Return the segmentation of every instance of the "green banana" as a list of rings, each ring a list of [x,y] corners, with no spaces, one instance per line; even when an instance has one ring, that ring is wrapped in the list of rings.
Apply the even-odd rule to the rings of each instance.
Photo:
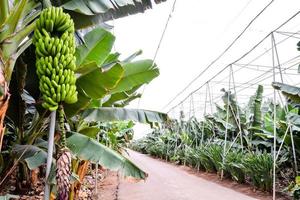
[[[76,103],[78,93],[76,90],[76,77],[74,71],[76,67],[76,62],[74,54],[75,52],[74,23],[69,14],[64,13],[62,8],[51,7],[45,9],[41,12],[40,16],[36,23],[36,26],[33,37],[33,43],[36,48],[36,72],[39,78],[39,89],[40,89],[43,101],[42,106],[51,111],[56,110],[61,102],[72,103]]]

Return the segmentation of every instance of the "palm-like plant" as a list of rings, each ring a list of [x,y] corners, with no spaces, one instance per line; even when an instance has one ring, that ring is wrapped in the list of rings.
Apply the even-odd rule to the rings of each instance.
[[[83,13],[76,8],[72,11],[72,4],[77,5],[91,2],[83,2],[75,0],[58,2],[56,1],[45,0],[41,3],[31,0],[27,0],[13,1],[10,6],[8,0],[0,1],[1,12],[0,17],[0,63],[1,67],[0,76],[0,149],[1,149],[4,132],[2,128],[3,122],[8,105],[10,96],[8,88],[12,91],[16,90],[17,94],[12,96],[10,108],[13,112],[9,114],[14,125],[19,132],[13,133],[19,133],[15,144],[30,145],[23,148],[25,146],[14,146],[19,148],[15,151],[15,155],[20,157],[19,160],[27,164],[31,170],[32,169],[39,166],[45,162],[45,149],[37,148],[33,148],[38,140],[46,134],[45,129],[39,131],[38,128],[47,118],[49,114],[40,109],[39,92],[36,87],[30,87],[36,85],[35,72],[33,68],[35,59],[27,60],[23,54],[26,49],[26,58],[35,57],[31,45],[31,34],[35,26],[35,20],[42,9],[52,4],[56,6],[62,6],[69,10],[70,14],[74,17],[77,28],[81,28],[95,25],[110,19],[121,17],[128,14],[132,14],[143,11],[151,6],[151,1],[112,1],[108,4],[101,4],[104,2],[100,0],[93,1],[96,5],[94,14]],[[155,64],[151,60],[132,62],[133,56],[122,62],[118,60],[118,53],[112,54],[110,53],[114,38],[110,33],[101,29],[97,29],[93,32],[87,34],[84,42],[87,45],[80,46],[77,51],[77,72],[79,76],[77,87],[80,89],[79,102],[71,107],[65,106],[66,110],[68,116],[73,116],[84,109],[89,108],[100,112],[99,108],[106,102],[106,106],[126,106],[132,99],[140,97],[135,91],[144,84],[149,82],[159,74]],[[92,159],[93,162],[99,162],[111,168],[117,168],[122,165],[126,167],[131,166],[133,170],[129,170],[124,174],[142,178],[146,175],[121,156],[111,151],[100,144],[96,143],[93,150],[101,149],[104,156],[117,159],[114,165],[99,156],[92,158],[82,153],[72,146],[69,147],[75,155],[85,159]],[[22,103],[25,87],[29,92],[28,96],[32,95],[34,100],[31,105],[36,105],[38,111],[37,124],[32,124],[35,126],[24,126],[24,119],[29,119],[25,117],[26,105]],[[152,115],[148,113],[144,115],[146,119],[142,122],[147,122],[159,119],[163,120],[162,115]],[[73,133],[67,140],[77,141],[79,147],[82,140],[78,140],[79,135]],[[84,80],[93,80],[88,87]],[[96,47],[88,46],[94,42],[99,46]],[[20,113],[14,118],[17,111],[13,109],[20,109]],[[27,152],[30,148],[32,151],[23,156],[23,152]],[[76,20],[78,15],[85,19]],[[10,150],[10,145],[6,145],[6,149]],[[137,111],[132,111],[128,113],[140,113]],[[157,116],[157,119],[152,119],[153,116]],[[137,74],[142,75],[137,79]],[[100,83],[94,81],[100,79]],[[18,67],[14,68],[17,62]],[[89,39],[97,34],[93,39]],[[134,114],[129,115],[133,118]],[[92,57],[93,54],[98,56]],[[35,162],[38,158],[39,162]]]
[[[17,60],[22,54],[32,43],[31,34],[35,27],[35,21],[43,8],[53,5],[62,7],[69,11],[73,18],[77,29],[98,25],[108,20],[115,18],[115,19],[140,12],[152,7],[151,0],[141,1],[132,1],[130,0],[126,1],[114,0],[109,2],[101,0],[93,1],[92,6],[90,1],[72,0],[57,1],[55,0],[43,0],[39,2],[34,0],[26,0],[14,1],[4,0],[0,2],[0,83],[0,149],[1,149],[4,132],[3,131],[3,122],[8,105],[10,97],[9,87],[13,71]],[[156,3],[160,3],[162,1],[155,1]],[[30,56],[35,56],[31,54]]]
[[[234,94],[224,90],[223,102],[224,106],[216,105],[216,112],[205,116],[200,122],[192,117],[186,121],[182,117],[180,122],[173,120],[160,129],[156,129],[153,133],[142,139],[134,143],[135,149],[140,150],[144,153],[149,153],[154,156],[165,157],[177,163],[186,163],[199,169],[207,171],[220,173],[222,170],[226,177],[229,177],[234,180],[241,183],[248,181],[256,187],[270,192],[272,184],[273,157],[272,153],[274,136],[273,131],[275,125],[277,136],[277,147],[281,146],[281,152],[278,154],[276,175],[280,175],[279,171],[287,167],[290,168],[294,165],[293,152],[291,147],[292,141],[299,141],[300,122],[298,112],[298,108],[294,108],[290,105],[286,106],[288,113],[280,104],[276,105],[276,118],[274,123],[274,105],[272,101],[262,101],[263,87],[259,85],[254,95],[249,99],[249,103],[244,107],[240,107],[235,100]],[[282,86],[282,90],[293,92],[294,101],[300,90],[275,83]],[[293,138],[285,134],[289,124],[293,133]],[[243,134],[243,143],[239,142],[237,135],[241,130]],[[297,157],[299,154],[299,148],[296,142],[296,149]],[[226,130],[228,135],[227,142],[225,143],[225,136]],[[223,146],[231,147],[224,152]],[[227,108],[229,108],[229,114],[227,122]],[[169,151],[159,151],[167,147]],[[158,142],[163,138],[163,142]],[[203,137],[203,143],[200,142]],[[248,148],[242,148],[242,145]]]

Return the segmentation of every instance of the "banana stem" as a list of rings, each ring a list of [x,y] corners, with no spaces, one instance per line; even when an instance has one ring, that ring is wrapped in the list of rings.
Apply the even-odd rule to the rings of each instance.
[[[66,132],[64,124],[64,110],[62,105],[60,105],[58,109],[59,119],[60,134],[61,136],[61,148],[65,148],[66,146]]]
[[[0,25],[2,25],[5,21],[9,15],[9,4],[8,0],[2,0],[0,3]]]
[[[48,181],[49,176],[51,169],[53,157],[54,139],[55,126],[56,116],[56,111],[52,111],[52,112],[50,116],[50,123],[48,141],[48,146],[47,163],[46,169],[45,186],[45,194],[44,198],[45,200],[49,200],[50,198],[50,185]]]
[[[43,0],[43,7],[45,8],[53,6],[52,5],[51,1],[49,0]]]
[[[95,197],[98,196],[98,162],[96,163],[95,172]],[[97,135],[97,140],[99,143],[99,132]]]

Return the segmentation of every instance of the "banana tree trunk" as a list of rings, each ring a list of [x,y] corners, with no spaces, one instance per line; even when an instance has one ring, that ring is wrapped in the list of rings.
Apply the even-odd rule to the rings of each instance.
[[[79,165],[75,167],[77,168],[76,172],[79,177],[79,181],[75,181],[72,185],[70,191],[70,199],[78,199],[79,193],[83,180],[87,173],[89,168],[88,169],[90,162],[88,161],[81,161],[80,163],[76,163]]]
[[[9,101],[10,97],[10,94],[8,90],[8,84],[6,80],[5,79],[4,69],[7,67],[9,67],[4,64],[4,60],[1,54],[0,57],[0,152],[1,152],[3,140],[4,134],[5,133],[4,120],[8,106]]]

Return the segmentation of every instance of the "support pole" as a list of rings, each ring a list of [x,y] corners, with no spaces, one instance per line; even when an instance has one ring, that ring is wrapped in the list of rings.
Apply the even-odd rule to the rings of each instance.
[[[169,141],[168,139],[167,145],[166,156],[165,157],[166,161],[168,161],[168,157],[169,149]]]
[[[212,101],[213,97],[213,94],[210,89],[210,85],[208,81],[207,83],[207,87],[209,96],[210,107],[210,111],[212,115],[213,113],[213,105]],[[217,136],[216,135],[214,128],[214,126],[212,130],[213,130],[213,137]]]
[[[276,142],[277,138],[276,127],[276,100],[276,91],[274,87],[273,92],[273,111],[274,109],[273,114],[273,196],[273,200],[276,200]],[[274,50],[273,37],[272,37],[271,36],[272,42],[272,55],[273,73],[273,82],[277,81],[276,80],[275,71],[275,67]],[[272,35],[273,36],[273,33]]]
[[[227,101],[226,116],[226,120],[225,137],[223,151],[222,163],[224,166],[225,162],[226,152],[227,139],[228,129],[229,113],[229,94],[231,87],[231,74],[232,69],[230,67],[229,72],[229,79],[228,88]],[[221,173],[221,178],[222,180],[224,175],[224,171],[222,168]]]
[[[205,98],[204,109],[203,117],[205,120],[206,110],[206,106],[208,94],[208,89],[206,86]],[[205,128],[204,127],[204,123],[202,123],[202,127],[201,136],[200,146],[202,147],[203,143],[204,133]]]
[[[192,114],[193,100],[193,94],[190,95],[189,109],[189,118],[188,120],[189,122],[192,117],[194,115]]]
[[[47,160],[46,171],[45,184],[45,188],[44,192],[45,194],[44,198],[45,200],[49,200],[50,198],[50,185],[48,181],[49,176],[50,174],[52,163],[53,157],[54,139],[55,126],[56,116],[56,111],[52,111],[50,117],[49,133],[48,138],[48,145]]]
[[[288,127],[291,138],[292,153],[293,153],[294,166],[295,174],[298,175],[298,169],[297,158],[296,154],[294,141],[292,127],[290,123],[289,122]],[[285,113],[288,114],[288,107],[287,102],[286,100],[285,104],[284,103],[279,93],[278,95],[280,100],[282,104],[284,104],[285,105],[284,108]],[[278,151],[277,156],[278,158],[279,153]],[[286,136],[285,134],[284,139]]]
[[[98,184],[98,163],[96,163],[95,168],[95,196],[97,199],[98,195],[98,186],[97,188]],[[97,138],[96,138],[99,143],[99,132],[97,135]]]
[[[196,119],[196,118],[195,115],[196,117],[195,112],[195,104],[193,95],[193,93],[191,97],[192,99],[192,113],[194,118]]]
[[[213,103],[212,105],[213,94],[210,89],[210,84],[211,83],[207,82],[207,86],[209,97],[210,105],[210,109],[212,115],[213,113]]]
[[[297,159],[295,150],[295,146],[294,141],[292,128],[289,124],[289,130],[291,138],[292,152],[293,152],[294,166],[295,174],[298,175],[298,170]],[[274,35],[274,33],[271,34],[272,43],[272,47],[274,47],[274,52],[276,55],[277,62],[280,75],[281,81],[283,84],[283,79],[282,70],[279,58],[279,56],[278,52]],[[280,95],[278,95],[282,104],[284,105],[284,110],[287,115],[288,113],[288,105],[286,100],[285,103],[284,103]],[[279,151],[278,154],[279,156]],[[275,64],[275,61],[274,62]]]
[[[274,145],[273,150],[273,200],[277,199],[276,198],[276,142],[277,138],[276,135],[277,137],[276,128],[276,93],[274,88],[274,107],[273,116],[274,114],[273,129],[274,129],[273,132],[274,137],[273,142],[273,147]]]
[[[242,148],[242,153],[243,151],[243,134],[241,126],[239,109],[238,104],[237,95],[235,82],[233,70],[232,65],[230,65],[232,79],[234,92],[235,96],[235,99],[237,103],[237,109],[236,113],[237,111],[235,118],[236,121],[239,129],[239,133],[238,133],[240,136],[240,141]],[[235,115],[233,108],[232,110],[233,114]]]

